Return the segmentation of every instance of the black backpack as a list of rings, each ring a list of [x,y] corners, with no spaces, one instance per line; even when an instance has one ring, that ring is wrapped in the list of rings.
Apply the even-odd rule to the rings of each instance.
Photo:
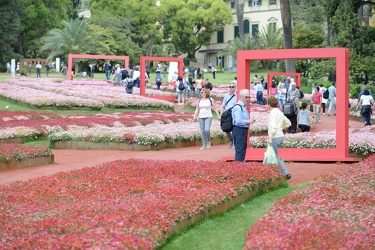
[[[222,113],[221,118],[220,124],[223,131],[224,132],[231,132],[233,129],[233,122],[232,113],[232,109],[237,105],[241,107],[241,112],[242,110],[242,106],[238,104],[235,104],[235,105]]]
[[[328,99],[329,97],[329,92],[327,88],[323,93],[323,97],[324,99]]]
[[[283,112],[285,116],[292,116],[296,114],[296,106],[293,100],[289,99],[285,102],[287,103],[284,103],[283,108]]]

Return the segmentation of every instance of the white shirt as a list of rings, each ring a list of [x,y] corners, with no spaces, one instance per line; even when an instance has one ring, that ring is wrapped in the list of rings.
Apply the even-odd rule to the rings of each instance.
[[[371,100],[373,100],[373,97],[370,95],[362,95],[360,99],[362,100],[362,105],[371,105]]]
[[[208,98],[200,99],[198,104],[199,106],[199,112],[198,116],[199,118],[203,118],[212,117],[212,104],[211,104],[213,100],[211,98],[211,102]]]
[[[140,71],[138,70],[134,70],[133,73],[133,78],[131,79],[136,80],[138,78],[140,78]]]

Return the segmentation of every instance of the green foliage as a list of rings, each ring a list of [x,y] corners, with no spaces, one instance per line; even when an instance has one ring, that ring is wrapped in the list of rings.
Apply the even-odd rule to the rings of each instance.
[[[108,51],[105,47],[96,42],[99,36],[97,35],[89,35],[88,26],[86,20],[75,19],[75,20],[66,21],[62,21],[64,28],[62,29],[53,29],[48,32],[46,36],[42,38],[43,46],[41,47],[41,51],[48,51],[49,53],[48,58],[53,59],[51,58],[60,57],[66,59],[68,54],[96,53],[100,54]]]
[[[315,79],[320,79],[324,77],[327,77],[328,73],[328,72],[335,71],[335,64],[334,60],[327,59],[323,59],[321,60],[312,60],[309,67],[309,74],[310,78]]]
[[[313,30],[308,26],[307,25],[297,24],[293,29],[293,48],[315,48],[320,47],[323,42],[324,39],[322,35],[322,31],[321,29]]]
[[[208,45],[214,32],[221,30],[224,25],[232,22],[232,17],[230,9],[226,5],[224,1],[220,0],[192,0],[186,1],[182,0],[164,1],[160,8],[160,22],[163,27],[163,39],[171,39],[171,43],[173,43],[178,54],[187,53],[189,58],[195,58],[195,52],[199,49],[201,45]]]

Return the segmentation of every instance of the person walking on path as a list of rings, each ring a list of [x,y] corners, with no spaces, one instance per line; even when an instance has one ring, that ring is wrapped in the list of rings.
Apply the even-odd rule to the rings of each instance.
[[[277,158],[278,164],[282,172],[287,179],[291,179],[291,175],[286,168],[285,163],[278,156],[278,148],[283,143],[284,137],[283,130],[291,125],[291,123],[287,117],[277,108],[278,101],[276,97],[270,95],[267,100],[268,105],[268,109],[270,110],[268,125],[268,144],[271,145]]]
[[[210,129],[212,121],[212,109],[216,113],[219,120],[220,120],[220,115],[218,112],[216,105],[214,101],[210,96],[210,91],[207,89],[202,89],[201,91],[202,97],[203,98],[199,99],[196,107],[195,113],[194,111],[193,121],[197,121],[198,118],[201,132],[202,145],[201,150],[210,148],[211,144],[210,135]]]
[[[320,88],[319,90],[322,95],[322,104],[321,102],[322,110],[322,114],[325,115],[326,106],[328,102],[328,99],[326,99],[323,97],[323,93],[324,93],[326,89],[323,84],[320,84]]]
[[[335,117],[336,115],[335,105],[335,101],[336,91],[335,84],[333,81],[332,84],[328,89],[329,95],[329,103],[328,116],[330,116],[330,114],[332,111]]]
[[[320,123],[320,108],[322,101],[322,93],[320,93],[320,89],[319,87],[315,87],[315,91],[313,95],[312,96],[313,111],[314,115],[314,122],[316,123]]]
[[[216,75],[216,71],[217,71],[215,67],[213,65],[212,68],[212,73],[214,81],[216,78],[215,79]]]
[[[103,67],[105,71],[106,76],[106,80],[110,80],[111,68],[111,64],[107,61],[106,61]]]
[[[356,108],[357,111],[360,105],[361,107],[361,114],[363,118],[365,127],[367,125],[371,125],[371,118],[372,110],[371,106],[374,105],[374,100],[368,89],[365,89],[363,94],[360,98],[360,102],[358,104]]]
[[[40,78],[41,76],[41,72],[42,66],[40,62],[38,61],[35,67],[36,68],[37,76],[38,77]]]
[[[231,108],[235,105],[237,101],[236,94],[236,87],[234,83],[232,81],[229,86],[229,91],[224,97],[221,108],[220,109],[220,114],[222,115],[223,112]],[[228,131],[230,132],[226,132],[228,138],[230,142],[229,144],[229,148],[231,148],[234,146],[234,142],[232,134],[232,132]]]
[[[250,90],[246,89],[242,89],[240,92],[240,96],[236,106],[233,107],[232,112],[233,125],[234,125],[232,133],[234,142],[235,150],[235,161],[244,162],[246,154],[248,133],[250,124],[253,124],[255,121],[255,119],[250,119],[249,113],[246,107],[246,103],[250,102]]]

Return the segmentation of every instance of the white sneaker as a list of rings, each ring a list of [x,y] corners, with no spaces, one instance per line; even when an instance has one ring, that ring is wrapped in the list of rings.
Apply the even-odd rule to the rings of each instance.
[[[211,147],[211,143],[208,143],[206,147],[207,149]]]

